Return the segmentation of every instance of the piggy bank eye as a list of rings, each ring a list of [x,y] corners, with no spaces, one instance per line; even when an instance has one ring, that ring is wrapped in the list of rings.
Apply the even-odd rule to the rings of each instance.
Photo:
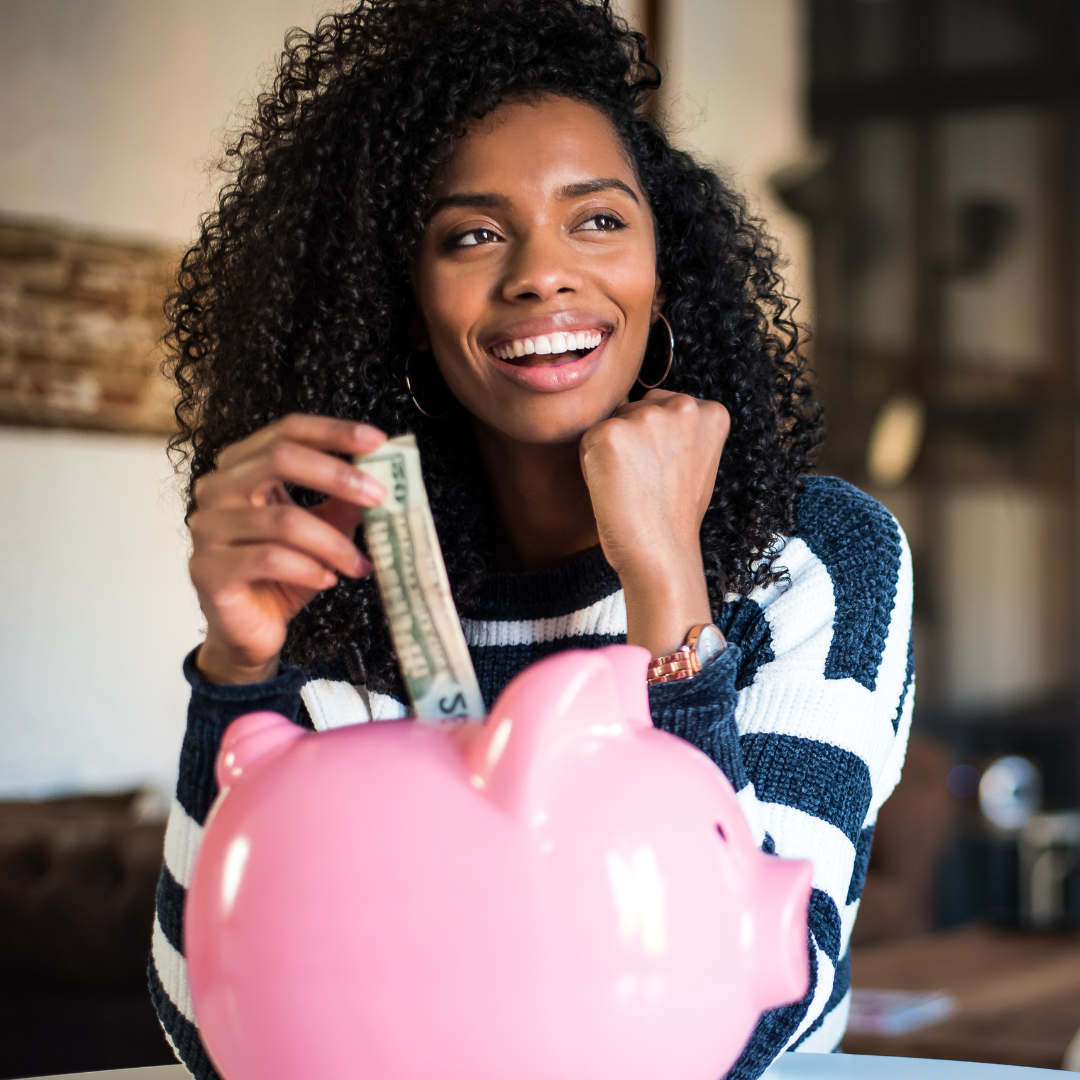
[[[717,823],[716,826],[716,830],[722,840],[726,842],[727,838],[724,830],[721,824]]]

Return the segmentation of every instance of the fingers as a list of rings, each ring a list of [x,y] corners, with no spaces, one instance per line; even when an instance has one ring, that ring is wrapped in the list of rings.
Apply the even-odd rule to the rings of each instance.
[[[310,511],[314,516],[327,523],[347,538],[352,538],[363,519],[363,508],[336,498],[329,498],[324,502]]]
[[[247,438],[227,447],[218,454],[217,465],[218,470],[226,469],[264,451],[275,443],[285,441],[302,444],[323,451],[352,454],[370,453],[385,441],[386,435],[378,429],[365,424],[322,416],[294,413],[264,427]]]
[[[306,445],[282,439],[270,442],[259,452],[200,478],[195,487],[195,503],[201,508],[260,505],[279,500],[270,495],[285,482],[294,483],[361,507],[379,506],[387,492],[378,482],[349,463]]]
[[[215,549],[270,543],[291,549],[315,561],[324,569],[331,569],[352,578],[369,573],[372,567],[342,531],[313,513],[293,504],[258,507],[199,510],[192,515],[189,525],[197,554],[208,554]]]
[[[314,593],[336,585],[337,576],[319,561],[304,553],[275,543],[263,543],[232,547],[210,553],[195,553],[189,561],[190,576],[199,594],[212,597],[241,585],[265,581],[307,589]]]
[[[613,419],[628,419],[633,417],[640,420],[658,411],[675,415],[684,424],[703,424],[724,441],[730,429],[730,415],[725,406],[715,400],[698,398],[665,390],[650,390],[640,400],[621,405],[613,415]]]

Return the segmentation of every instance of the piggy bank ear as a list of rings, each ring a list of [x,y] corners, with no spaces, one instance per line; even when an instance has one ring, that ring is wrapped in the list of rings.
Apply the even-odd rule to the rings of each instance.
[[[631,738],[633,724],[623,712],[615,667],[600,650],[571,650],[535,663],[512,680],[496,702],[479,735],[465,751],[470,783],[510,812],[529,817],[546,806],[549,783],[564,755],[571,755],[598,738]]]
[[[611,645],[598,650],[610,663],[615,675],[620,704],[623,714],[632,726],[646,729],[654,727],[649,705],[647,677],[650,654],[644,647],[630,645]]]
[[[219,788],[224,789],[234,783],[244,770],[259,760],[274,756],[299,739],[305,737],[305,731],[282,715],[274,712],[265,711],[246,714],[233,721],[225,732],[216,761],[215,774]]]

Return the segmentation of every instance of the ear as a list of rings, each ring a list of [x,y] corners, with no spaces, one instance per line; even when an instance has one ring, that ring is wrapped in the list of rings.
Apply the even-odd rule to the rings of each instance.
[[[572,650],[535,663],[510,682],[496,702],[479,735],[465,751],[470,783],[512,814],[528,821],[547,808],[549,788],[562,762],[598,739],[632,737],[631,723],[624,712],[615,666],[602,650]]]
[[[215,776],[220,790],[229,787],[248,769],[257,762],[275,756],[306,735],[304,730],[278,713],[265,711],[246,714],[233,721],[224,734],[215,765]]]
[[[655,280],[654,293],[651,307],[650,322],[655,323],[658,319],[661,312],[666,302],[666,294],[659,276],[657,273]]]

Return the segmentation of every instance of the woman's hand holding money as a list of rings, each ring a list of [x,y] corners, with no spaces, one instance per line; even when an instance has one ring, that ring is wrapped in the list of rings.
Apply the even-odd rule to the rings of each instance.
[[[700,525],[712,495],[719,463],[730,426],[729,413],[721,403],[654,389],[637,402],[623,404],[611,418],[592,427],[581,439],[580,457],[605,558],[619,575],[625,593],[629,642],[645,646],[656,657],[677,649],[690,626],[712,621],[700,547]]]
[[[188,520],[194,547],[188,568],[207,622],[207,634],[196,661],[203,676],[216,683],[250,683],[275,676],[289,621],[319,592],[335,584],[339,575],[358,577],[370,573],[371,565],[351,541],[365,508],[379,504],[386,493],[379,484],[333,454],[369,453],[385,441],[385,435],[371,426],[331,418],[294,414],[271,424],[220,452],[216,469],[197,480],[194,493],[196,509]],[[288,495],[286,482],[327,494],[327,500],[311,510],[299,507]]]

